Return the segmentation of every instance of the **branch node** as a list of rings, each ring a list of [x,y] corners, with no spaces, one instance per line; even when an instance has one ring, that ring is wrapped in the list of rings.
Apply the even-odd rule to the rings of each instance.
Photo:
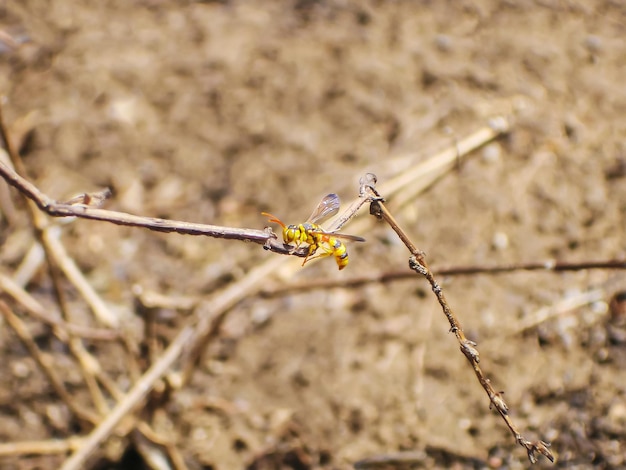
[[[471,362],[479,363],[480,362],[478,349],[476,349],[477,343],[471,340],[465,339],[461,344],[461,350],[466,357]]]
[[[541,440],[534,442],[527,441],[521,437],[520,444],[526,448],[529,460],[534,465],[537,461],[536,453],[538,452],[543,455],[553,463],[555,462],[555,457],[552,453],[549,448],[551,444]]]
[[[87,193],[83,193],[72,198],[62,203],[64,205],[82,205],[92,207],[101,207],[107,199],[109,199],[113,194],[110,188],[105,188],[102,190],[97,192]]]
[[[420,262],[416,256],[411,256],[409,259],[409,268],[424,276],[426,276],[428,271],[426,267],[422,264]]]
[[[489,407],[491,410],[494,406],[502,415],[508,415],[508,410],[509,410],[508,406],[504,400],[502,396],[504,392],[502,391],[495,393],[491,394],[490,397],[491,402]]]

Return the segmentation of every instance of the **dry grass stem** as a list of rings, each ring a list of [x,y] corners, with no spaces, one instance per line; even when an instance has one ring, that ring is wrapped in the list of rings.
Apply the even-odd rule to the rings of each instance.
[[[242,300],[257,293],[267,281],[283,263],[285,258],[274,258],[253,269],[237,282],[230,285],[224,290],[198,305],[196,312],[197,323],[194,336],[188,354],[183,361],[183,371],[182,384],[188,383],[199,360],[212,338],[217,335],[222,324],[226,318],[229,310]]]
[[[422,192],[442,176],[459,164],[476,149],[508,132],[511,127],[511,119],[503,116],[495,116],[489,120],[487,125],[482,127],[468,136],[460,140],[454,145],[448,147],[423,162],[380,184],[378,190],[389,197],[394,196],[394,203],[400,208],[412,201]]]
[[[539,325],[554,318],[571,313],[576,309],[586,305],[606,299],[606,291],[603,289],[593,289],[588,291],[580,293],[574,296],[563,299],[553,305],[541,308],[532,314],[522,320],[515,325],[515,329],[508,334],[512,335],[522,333],[531,329],[535,328]]]
[[[66,304],[64,291],[61,286],[60,272],[64,274],[91,307],[97,320],[109,326],[117,326],[117,319],[87,281],[65,249],[60,240],[60,228],[54,225],[50,225],[38,210],[31,200],[27,200],[31,219],[47,261],[57,301],[66,323],[54,320],[54,327],[66,326],[59,334],[77,360],[86,385],[92,400],[101,415],[107,415],[109,408],[98,382],[102,383],[110,395],[119,400],[124,396],[116,385],[102,369],[98,360],[89,353],[82,343],[79,337],[72,335],[71,309]],[[83,410],[73,403],[62,384],[48,365],[46,357],[39,352],[34,342],[18,319],[8,309],[5,314],[18,334],[46,375],[59,395],[79,417],[88,416],[93,425],[99,421],[90,411]],[[20,157],[14,150],[3,120],[0,107],[0,132],[12,164],[24,172]],[[31,311],[41,314],[46,311],[27,295],[21,287],[6,277],[3,284],[31,307]],[[72,199],[68,204],[99,205],[110,195],[110,191],[106,190],[98,193],[84,194]],[[122,333],[123,344],[131,351],[137,348],[128,344],[129,337]],[[35,269],[25,269],[22,273],[33,273]],[[35,262],[30,262],[33,266],[42,262],[34,257]],[[143,423],[144,429],[150,429],[149,424]],[[6,169],[13,171],[7,164]]]
[[[167,439],[154,432],[151,428],[141,421],[131,435],[138,449],[147,462],[154,462],[152,468],[172,468],[175,470],[187,470],[188,468],[182,456],[176,447]]]
[[[47,325],[51,326],[54,333],[62,342],[67,342],[70,333],[81,338],[100,341],[113,341],[119,339],[120,333],[115,330],[90,327],[64,322],[59,315],[51,312],[42,305],[26,291],[9,277],[0,272],[0,290],[7,294],[23,307],[33,317]]]
[[[67,439],[59,440],[28,441],[24,442],[0,443],[0,457],[12,456],[31,455],[63,454],[74,451],[82,445],[83,437],[72,437]]]
[[[33,240],[33,242],[27,253],[13,275],[13,281],[22,287],[26,286],[41,267],[45,260],[45,254],[41,244]]]
[[[83,274],[69,255],[60,240],[61,231],[59,226],[52,226],[42,231],[42,240],[47,251],[54,262],[82,296],[90,307],[94,315],[99,322],[104,325],[111,328],[117,328],[119,325],[119,319],[108,307],[85,278]]]
[[[141,378],[112,410],[104,420],[84,439],[82,446],[63,463],[60,470],[78,470],[84,468],[86,460],[113,431],[120,422],[137,407],[152,389],[155,383],[169,370],[185,348],[193,335],[193,328],[188,326],[184,328],[166,350],[159,360],[146,371]]]
[[[0,312],[26,348],[48,380],[54,390],[61,399],[75,415],[84,421],[94,424],[99,423],[99,417],[89,410],[85,409],[76,402],[65,387],[62,380],[58,376],[53,364],[47,355],[40,351],[35,341],[30,334],[25,324],[12,311],[6,303],[0,300]]]

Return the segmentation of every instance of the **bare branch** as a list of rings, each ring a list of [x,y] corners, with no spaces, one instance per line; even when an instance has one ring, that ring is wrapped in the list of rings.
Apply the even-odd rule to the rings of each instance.
[[[83,444],[74,454],[64,462],[60,470],[77,470],[83,468],[86,460],[96,449],[113,431],[123,418],[128,414],[143,400],[153,387],[156,381],[164,375],[171,367],[193,336],[193,328],[189,326],[184,328],[170,345],[161,358],[152,366],[111,411],[107,417],[84,439]]]
[[[81,446],[83,438],[79,437],[73,437],[66,439],[61,439],[38,441],[10,442],[6,442],[0,443],[0,457],[20,455],[34,455],[63,454],[75,450]]]
[[[87,339],[107,341],[117,340],[120,336],[119,332],[113,329],[95,328],[88,327],[66,322],[62,320],[58,314],[54,314],[50,312],[25,290],[4,274],[0,273],[0,291],[3,291],[16,301],[34,317],[40,321],[52,327],[56,336],[63,342],[67,341],[68,333]]]
[[[51,216],[58,217],[75,217],[108,222],[118,225],[144,228],[159,232],[209,236],[215,238],[233,239],[257,243],[266,246],[269,250],[284,254],[292,254],[290,250],[283,245],[269,229],[263,230],[235,228],[194,223],[139,216],[126,213],[96,208],[83,204],[75,204],[59,203],[40,191],[37,187],[19,175],[4,163],[0,162],[0,176],[24,195],[35,203],[39,209]]]
[[[54,390],[65,403],[76,415],[85,421],[95,424],[99,421],[99,417],[94,413],[79,406],[65,387],[62,380],[58,376],[56,371],[51,362],[49,357],[40,351],[36,343],[21,320],[13,312],[6,303],[0,300],[0,312],[29,352],[51,384]]]
[[[608,270],[613,269],[626,270],[626,260],[613,259],[609,260],[583,261],[579,262],[565,262],[550,260],[543,262],[517,263],[502,265],[484,265],[450,266],[435,267],[431,268],[432,272],[442,276],[461,276],[481,274],[489,275],[525,271],[545,271],[549,272],[564,271],[572,271],[596,269]],[[272,297],[284,295],[291,292],[302,292],[310,290],[355,287],[373,283],[385,283],[414,278],[414,272],[405,270],[398,270],[378,273],[374,272],[352,277],[344,277],[340,279],[311,279],[304,282],[296,282],[264,288],[260,294],[265,297]]]
[[[460,346],[461,351],[465,356],[472,367],[478,380],[490,399],[491,406],[497,410],[514,436],[517,443],[525,447],[529,459],[533,464],[537,461],[536,457],[537,451],[547,457],[553,463],[555,458],[548,448],[549,444],[542,441],[532,442],[525,439],[519,432],[509,415],[508,408],[500,392],[496,392],[489,380],[485,376],[479,365],[479,353],[476,347],[476,343],[470,340],[465,336],[458,319],[447,302],[441,287],[437,282],[426,262],[424,253],[417,248],[410,239],[408,235],[400,226],[383,203],[383,199],[373,186],[369,186],[369,190],[372,200],[370,211],[372,214],[388,223],[412,254],[409,260],[409,267],[414,271],[427,279],[450,325],[450,331],[455,335]]]

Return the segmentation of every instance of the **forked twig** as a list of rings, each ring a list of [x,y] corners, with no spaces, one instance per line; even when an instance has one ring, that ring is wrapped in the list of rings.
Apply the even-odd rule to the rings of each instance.
[[[384,200],[371,183],[367,188],[372,200],[370,212],[377,217],[385,220],[396,233],[411,253],[408,266],[417,273],[425,277],[429,283],[450,325],[450,331],[455,335],[462,351],[472,367],[478,380],[488,396],[492,406],[496,409],[503,419],[516,439],[516,442],[525,448],[531,463],[537,463],[537,453],[542,454],[553,463],[555,458],[549,448],[550,444],[540,440],[532,442],[524,438],[511,419],[508,413],[508,408],[500,392],[496,392],[490,382],[483,373],[479,365],[479,353],[476,347],[476,343],[466,338],[459,322],[446,300],[441,287],[435,279],[426,262],[424,253],[417,248],[406,233],[399,225],[384,204]]]
[[[306,250],[299,250],[295,252],[278,241],[275,234],[270,230],[262,230],[225,227],[139,216],[121,212],[96,208],[83,204],[76,204],[60,203],[43,193],[39,189],[8,166],[0,161],[0,176],[21,193],[35,203],[37,207],[50,216],[59,217],[76,217],[109,222],[118,225],[144,228],[159,232],[209,236],[215,238],[232,239],[257,243],[263,245],[268,250],[283,254],[294,254],[302,257],[306,256]]]
[[[27,199],[27,205],[36,235],[45,253],[57,301],[67,326],[71,324],[71,310],[68,306],[61,284],[60,273],[65,274],[90,306],[96,317],[102,322],[110,326],[117,325],[117,319],[87,281],[65,249],[59,238],[60,232],[57,227],[51,226],[32,200]],[[117,385],[102,369],[100,364],[84,346],[80,338],[75,336],[69,328],[61,332],[57,330],[76,358],[93,401],[100,413],[105,415],[109,411],[107,402],[98,384],[99,381],[115,399],[119,399],[123,396]],[[61,381],[57,379],[53,369],[47,364],[46,357],[38,351],[36,345],[16,316],[11,317],[11,312],[6,305],[7,310],[3,312],[33,356],[62,398],[74,412],[89,413],[88,417],[92,424],[96,425],[99,419],[89,411],[84,411],[70,400]],[[1,106],[0,109],[0,135],[12,164],[22,172],[24,172],[22,161],[13,146],[3,119]],[[98,206],[110,195],[110,191],[106,190],[98,193],[83,194],[72,199],[65,205],[80,204],[87,206]],[[28,297],[22,294],[20,287],[13,290],[24,300]],[[128,335],[122,332],[123,343],[128,346]],[[149,424],[140,422],[144,429],[150,429]],[[171,444],[169,448],[172,455],[177,455]],[[29,301],[32,306],[38,307],[37,302]],[[7,170],[12,171],[11,167],[6,165]],[[33,311],[41,311],[40,307]],[[27,198],[27,194],[21,193]],[[18,177],[17,173],[13,172]]]
[[[236,283],[231,285],[227,289],[196,308],[196,320],[189,326],[183,329],[168,347],[160,358],[132,389],[126,396],[124,401],[119,403],[106,420],[97,429],[92,432],[83,446],[65,462],[61,470],[71,470],[78,469],[101,442],[105,440],[126,413],[138,404],[148,392],[143,389],[149,388],[169,369],[178,356],[185,350],[184,345],[189,344],[189,349],[185,357],[185,364],[183,374],[180,380],[181,385],[186,383],[191,376],[195,364],[211,338],[215,336],[231,308],[245,298],[259,291],[270,275],[275,275],[286,258],[275,258],[255,268]],[[452,167],[455,157],[448,151],[437,155],[416,167],[411,173],[412,178],[421,178],[426,170],[433,178],[440,176]],[[468,140],[467,151],[485,143],[501,134],[488,128],[475,133]],[[157,229],[170,222],[159,219],[148,219],[134,216],[130,216],[138,227],[146,220],[160,220]],[[359,208],[365,192],[361,191],[360,197],[351,202],[347,214],[356,213],[355,207]],[[406,185],[411,184],[412,180],[403,178],[391,187],[392,192],[399,191]],[[195,231],[184,232],[175,229],[177,223],[173,222],[174,226],[168,225],[168,231],[175,231],[179,233],[202,234]],[[281,245],[280,249],[272,250],[283,254],[293,254],[290,248]],[[337,230],[344,221],[343,216],[331,230]],[[161,372],[148,377],[148,373],[157,369]],[[191,223],[195,228],[208,227]],[[412,184],[425,189],[428,185]],[[268,232],[255,231],[261,233],[264,238]],[[305,246],[302,250],[305,256],[307,250]],[[235,229],[231,238],[240,230]],[[445,160],[438,164],[439,159]]]
[[[189,326],[183,329],[157,362],[150,367],[142,377],[113,409],[109,414],[84,440],[82,446],[69,458],[62,465],[61,470],[78,470],[84,467],[84,462],[111,433],[124,417],[128,414],[143,400],[153,387],[156,381],[168,371],[184,349],[189,341],[193,336],[193,328]]]
[[[59,202],[48,196],[19,174],[24,170],[17,166],[17,172],[0,161],[0,176],[35,204],[41,210],[51,216],[58,217],[76,217],[104,221],[119,225],[145,228],[153,231],[194,235],[202,235],[211,237],[252,242],[263,245],[265,249],[276,253],[306,257],[309,252],[305,247],[295,250],[279,241],[271,229],[262,230],[226,227],[138,216],[121,212],[102,209],[91,206],[89,194],[75,202],[71,200],[64,203]],[[418,193],[447,171],[457,162],[471,151],[508,131],[509,123],[504,117],[496,117],[491,120],[490,125],[486,126],[449,148],[391,180],[381,187],[388,194],[403,190],[402,200],[410,200]],[[0,130],[9,154],[15,154],[9,140],[4,126],[0,124]],[[331,230],[336,230],[349,219],[340,218],[337,223]],[[351,206],[347,214],[355,214],[358,209]],[[360,204],[357,199],[351,204]],[[419,184],[413,184],[419,178]]]
[[[57,394],[73,412],[76,416],[85,421],[95,424],[99,421],[99,417],[91,411],[82,408],[70,394],[59,377],[48,356],[40,351],[35,341],[30,334],[26,326],[4,301],[0,300],[0,311],[7,323],[13,330],[29,352],[39,367],[46,377]]]
[[[5,293],[21,305],[31,315],[38,320],[52,327],[52,331],[62,342],[66,342],[68,338],[68,334],[72,334],[85,339],[105,341],[110,341],[117,340],[120,336],[120,332],[115,330],[100,328],[88,327],[66,322],[61,319],[57,314],[49,312],[45,307],[20,286],[7,276],[0,272],[0,291]]]
[[[191,352],[185,356],[186,373],[182,378],[188,377],[199,355],[209,339],[216,335],[229,310],[242,299],[259,291],[269,275],[274,273],[286,258],[275,258],[254,269],[241,280],[197,309],[196,319],[191,326],[185,327],[168,347],[163,354],[120,401],[107,417],[92,432],[83,442],[83,446],[65,462],[64,469],[81,468],[85,460],[116,427],[123,418],[143,400],[156,381],[165,374],[188,346]],[[63,203],[57,202],[40,191],[31,183],[18,174],[25,172],[16,164],[17,172],[0,162],[0,176],[17,189],[41,210],[49,215],[59,217],[77,217],[104,221],[120,225],[141,227],[156,231],[198,235],[255,242],[276,253],[306,256],[306,247],[296,250],[279,242],[271,230],[250,230],[174,221],[139,216],[101,209],[92,206],[92,200],[99,198],[88,195]],[[396,180],[395,187],[390,193],[410,186],[411,192],[421,190],[452,167],[457,160],[468,152],[501,134],[507,129],[489,126],[460,142],[454,149],[437,155]],[[345,215],[336,221],[335,230],[350,219],[367,199],[362,196],[353,201]],[[425,185],[411,184],[414,180],[422,178],[426,173],[431,179]],[[4,139],[9,153],[13,153],[8,139]],[[6,133],[4,126],[0,126],[4,137]]]

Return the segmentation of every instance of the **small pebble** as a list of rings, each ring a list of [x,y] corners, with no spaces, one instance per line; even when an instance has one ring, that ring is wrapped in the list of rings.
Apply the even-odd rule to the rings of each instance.
[[[497,163],[501,158],[502,151],[501,146],[497,143],[493,143],[488,145],[483,149],[482,154],[483,161],[487,163]]]
[[[492,241],[492,245],[495,249],[499,250],[503,250],[509,247],[509,240],[507,235],[503,232],[496,232],[493,236]]]
[[[584,44],[591,52],[596,53],[601,52],[601,51],[603,47],[602,40],[599,36],[595,35],[588,35],[585,40]]]

